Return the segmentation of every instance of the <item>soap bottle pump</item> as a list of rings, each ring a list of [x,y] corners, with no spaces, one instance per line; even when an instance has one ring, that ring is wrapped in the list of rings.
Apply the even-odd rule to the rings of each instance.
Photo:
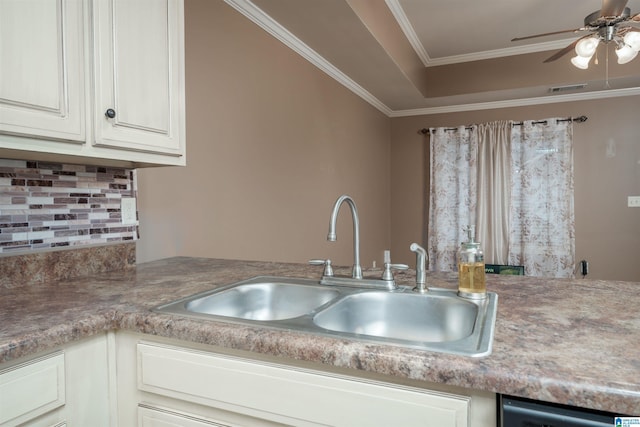
[[[471,225],[464,230],[468,236],[468,242],[462,242],[458,255],[458,262],[459,282],[458,295],[465,298],[474,299],[484,299],[486,296],[486,290],[485,267],[483,252],[479,242],[474,241],[475,230],[475,226]]]

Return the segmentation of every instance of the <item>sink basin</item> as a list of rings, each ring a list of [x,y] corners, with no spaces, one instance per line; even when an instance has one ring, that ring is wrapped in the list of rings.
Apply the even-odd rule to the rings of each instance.
[[[185,309],[190,312],[245,319],[265,321],[281,320],[301,316],[326,303],[338,296],[339,292],[333,289],[275,282],[247,284],[237,286],[191,300],[185,303]]]
[[[265,276],[260,276],[198,294],[156,307],[153,311],[208,320],[238,323],[354,340],[477,357],[491,354],[497,308],[497,294],[489,292],[485,300],[468,300],[458,297],[455,290],[430,288],[427,294],[419,294],[411,291],[412,287],[402,286],[393,291],[383,291],[378,288],[351,287],[347,285],[320,285],[319,280]]]
[[[358,334],[402,340],[422,342],[439,342],[459,340],[473,334],[479,308],[476,304],[460,299],[439,295],[378,292],[366,292],[345,297],[316,314],[313,321],[316,325],[328,330],[354,334]]]

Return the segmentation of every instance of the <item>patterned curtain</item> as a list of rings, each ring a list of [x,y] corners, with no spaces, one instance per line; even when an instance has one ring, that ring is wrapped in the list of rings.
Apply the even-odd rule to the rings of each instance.
[[[428,235],[429,269],[436,271],[456,271],[456,251],[465,237],[463,227],[475,223],[482,239],[489,240],[481,243],[490,247],[490,254],[503,263],[505,253],[509,265],[524,265],[526,275],[542,277],[573,277],[575,269],[575,223],[573,205],[573,166],[572,121],[548,119],[543,123],[528,121],[521,126],[511,126],[511,122],[499,122],[450,130],[443,128],[430,128],[430,195]],[[508,243],[493,241],[504,238],[495,236],[508,234]],[[495,207],[500,209],[501,215],[487,214]],[[496,196],[500,188],[509,188],[500,196]],[[481,218],[486,218],[480,226],[475,222]],[[488,139],[503,139],[499,144]],[[507,125],[511,127],[510,132],[504,131]],[[505,134],[510,141],[504,142]]]
[[[555,119],[546,119],[546,125],[528,121],[512,129],[511,163],[513,180],[510,214],[511,229],[509,247],[509,265],[524,265],[526,274],[541,277],[574,277],[575,267],[575,235],[572,122]]]
[[[462,229],[470,224],[475,224],[477,195],[476,184],[478,143],[475,127],[467,128],[463,126],[453,130],[448,130],[444,128],[430,129],[431,148],[430,153],[430,191],[428,237],[428,247],[429,269],[437,271],[448,271],[457,270],[456,253],[460,244],[466,236]]]

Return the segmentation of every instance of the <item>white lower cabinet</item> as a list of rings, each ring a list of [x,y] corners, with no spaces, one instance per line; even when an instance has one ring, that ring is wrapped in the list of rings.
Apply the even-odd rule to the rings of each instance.
[[[0,365],[0,427],[19,426],[37,427],[88,426],[94,427],[109,426],[111,417],[108,357],[107,342],[106,335],[100,335],[73,344],[44,355]]]
[[[146,427],[191,426],[259,426],[284,425],[307,426],[399,426],[476,427],[495,426],[495,399],[492,393],[474,392],[454,393],[395,383],[290,365],[220,353],[204,348],[188,348],[176,342],[152,339],[146,336],[119,333],[117,346],[119,426],[137,425]]]
[[[5,426],[16,425],[33,420],[42,415],[61,407],[65,404],[65,358],[63,353],[58,352],[47,356],[25,362],[12,368],[0,371],[0,425]],[[56,414],[47,421],[56,423],[63,421],[60,414]]]
[[[305,362],[284,362],[278,358],[184,342],[128,332],[118,331],[98,335],[34,357],[0,364],[0,426],[61,427],[65,426],[98,427],[210,427],[214,426],[251,427],[292,426],[373,426],[496,427],[496,403],[494,394],[410,380],[402,380],[370,374],[334,370]]]

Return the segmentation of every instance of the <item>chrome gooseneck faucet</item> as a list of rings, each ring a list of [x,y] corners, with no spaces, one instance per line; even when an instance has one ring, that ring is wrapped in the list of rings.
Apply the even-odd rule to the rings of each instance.
[[[359,240],[359,221],[357,209],[355,203],[351,197],[347,195],[342,195],[336,201],[332,211],[327,238],[328,241],[337,241],[336,228],[337,215],[343,202],[347,202],[350,208],[353,220],[354,258],[354,263],[352,273],[352,277],[355,279],[362,279],[362,271],[360,263]]]

